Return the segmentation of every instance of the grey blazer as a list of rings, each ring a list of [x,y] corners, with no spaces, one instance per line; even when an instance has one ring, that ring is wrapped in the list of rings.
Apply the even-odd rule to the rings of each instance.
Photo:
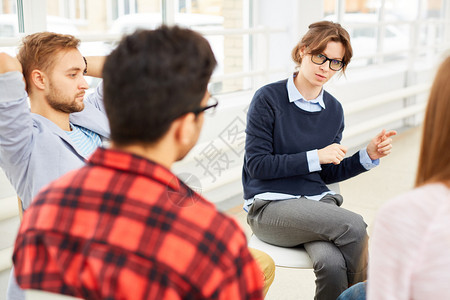
[[[31,113],[27,101],[27,96],[21,72],[11,72],[0,75],[0,166],[4,171],[23,203],[23,208],[26,209],[41,188],[67,172],[83,166],[87,158],[82,154],[70,140],[65,132],[54,123],[40,115]],[[110,131],[103,104],[103,95],[102,84],[98,85],[95,92],[85,97],[85,110],[70,115],[70,121],[74,124],[84,127],[99,134],[103,141],[108,139]]]

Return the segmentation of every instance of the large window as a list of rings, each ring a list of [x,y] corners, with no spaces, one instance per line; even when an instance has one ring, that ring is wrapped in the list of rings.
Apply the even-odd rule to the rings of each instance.
[[[8,41],[0,45],[0,52],[5,52],[11,55],[15,55],[15,47],[14,43],[10,39],[18,36],[19,29],[16,1],[14,0],[0,0],[0,38],[6,38]]]
[[[368,64],[407,60],[412,56],[417,57],[434,56],[434,51],[430,51],[437,43],[444,38],[445,18],[442,0],[324,0],[324,15],[326,19],[340,22],[350,32],[355,58],[353,66],[364,66]]]
[[[249,20],[249,16],[248,1],[240,0],[179,0],[175,10],[174,23],[188,26],[205,34],[211,45],[218,61],[218,68],[216,69],[215,76],[222,76],[226,74],[241,74],[250,70],[249,48],[250,38],[248,34],[237,33],[235,34],[222,34],[223,31],[230,32],[250,27]],[[225,79],[212,83],[212,91],[215,93],[236,91],[250,88],[250,82],[241,77]]]
[[[16,3],[14,0],[0,0],[0,37],[13,37],[17,35],[18,31],[18,23]]]
[[[122,35],[130,33],[139,28],[153,29],[164,23],[185,26],[202,33],[209,41],[218,61],[218,65],[211,85],[213,93],[224,93],[251,88],[251,80],[243,74],[250,71],[250,33],[241,30],[249,28],[250,12],[249,8],[251,0],[102,0],[95,1],[77,0],[47,0],[47,30],[81,36],[83,41],[81,51],[86,55],[104,55],[109,53]],[[101,41],[92,42],[96,34]]]
[[[17,13],[16,1],[14,0],[0,0],[0,14],[12,14]]]

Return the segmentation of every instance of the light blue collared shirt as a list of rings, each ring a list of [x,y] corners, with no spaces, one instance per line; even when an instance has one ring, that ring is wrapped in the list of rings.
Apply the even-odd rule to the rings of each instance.
[[[294,83],[294,78],[298,75],[295,73],[287,79],[287,89],[289,102],[293,102],[302,110],[310,112],[316,112],[321,111],[326,108],[323,98],[323,87],[317,98],[310,100],[306,100],[298,90]],[[318,195],[293,195],[278,193],[267,192],[255,195],[255,197],[244,201],[244,210],[248,212],[249,206],[253,203],[254,198],[269,200],[273,201],[299,198],[303,196],[308,199],[318,201],[328,194],[337,194],[333,191],[328,191]],[[318,155],[318,149],[314,149],[306,152],[309,170],[311,172],[322,171]],[[379,165],[379,159],[375,160],[371,160],[367,152],[366,148],[359,150],[360,162],[365,169],[369,170]]]

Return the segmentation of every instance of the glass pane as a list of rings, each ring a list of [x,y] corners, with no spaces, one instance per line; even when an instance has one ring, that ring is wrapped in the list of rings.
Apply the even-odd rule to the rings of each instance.
[[[134,32],[137,28],[148,29],[153,29],[159,26],[162,22],[162,15],[161,0],[110,0],[107,2],[111,3],[107,16],[108,21],[103,25],[108,28],[108,33],[121,34],[128,34]]]
[[[18,20],[17,11],[16,0],[0,0],[0,52],[5,52],[11,55],[16,55],[16,46],[10,46],[11,42],[2,41],[2,38],[13,38],[18,36],[19,32]]]
[[[151,29],[161,25],[161,0],[101,0],[97,1],[81,0],[47,0],[47,30],[55,32],[76,35],[99,35],[98,39],[101,40],[103,34],[108,33],[121,35],[133,32],[138,28],[146,28]],[[83,42],[80,48],[83,55],[105,55],[109,54],[113,47],[113,43],[109,42],[97,41],[99,42]]]
[[[369,56],[377,54],[378,44],[378,18],[379,1],[345,0],[345,12],[342,18],[343,25],[350,34],[354,57],[351,63],[351,66],[364,66],[373,62],[374,58]]]
[[[249,27],[249,18],[247,5],[248,1],[240,0],[179,0],[176,8],[175,17],[175,23],[185,26],[203,33],[210,43],[215,54],[218,64],[214,74],[216,76],[227,74],[241,73],[249,70],[250,66],[249,49],[250,40],[248,35],[237,34],[229,35],[208,34],[207,32],[225,29],[240,29]],[[212,93],[222,93],[246,89],[250,88],[248,80],[242,78],[224,80],[210,84]]]
[[[351,37],[351,44],[353,49],[353,53],[355,58],[363,56],[368,58],[359,59],[359,61],[356,59],[350,64],[354,66],[359,65],[365,65],[373,62],[373,58],[368,57],[368,56],[376,54],[378,45],[377,44],[377,40],[378,28],[374,27],[374,23],[370,24],[358,24],[350,26],[343,26],[347,28],[347,29]]]
[[[420,0],[385,0],[385,16],[386,14],[385,21],[410,21],[415,20],[418,16],[419,2]]]
[[[100,0],[96,1],[82,0],[47,0],[48,29],[63,33],[76,34],[93,34],[112,33],[119,34],[130,33],[139,28],[154,28],[161,24],[161,0]]]
[[[444,16],[443,14],[444,12],[442,0],[428,0],[427,3],[427,8],[425,18],[443,18]]]
[[[362,66],[379,61],[388,61],[397,60],[404,57],[408,54],[410,43],[410,28],[405,25],[394,24],[389,22],[400,22],[413,18],[417,15],[418,5],[418,0],[387,0],[383,1],[379,0],[345,0],[345,12],[342,18],[343,25],[348,31],[350,35],[355,58],[352,62],[351,66]],[[384,11],[384,21],[387,22],[384,26],[380,22],[380,11]],[[333,20],[336,13],[328,16],[325,19]],[[381,59],[378,54],[385,55]]]
[[[410,51],[410,29],[409,25],[388,24],[385,28],[384,36],[384,52],[389,54],[385,56],[384,61],[387,62],[395,60],[406,59]]]
[[[18,31],[18,19],[17,14],[2,14],[0,20],[0,37],[13,37],[17,35]]]
[[[338,19],[338,9],[337,4],[341,1],[345,1],[345,11],[342,17],[342,22],[353,23],[358,23],[377,22],[378,20],[377,14],[379,6],[378,1],[358,0],[324,0],[324,15],[325,19],[336,22]]]

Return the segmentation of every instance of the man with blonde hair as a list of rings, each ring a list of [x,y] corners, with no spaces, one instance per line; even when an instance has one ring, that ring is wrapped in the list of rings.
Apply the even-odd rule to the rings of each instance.
[[[25,209],[29,206],[33,198],[43,186],[71,170],[81,167],[89,156],[105,139],[109,138],[109,128],[103,105],[101,84],[96,88],[95,92],[85,97],[85,93],[88,88],[84,75],[101,77],[104,57],[83,57],[78,49],[80,41],[73,36],[46,32],[25,36],[16,58],[0,52],[0,166],[15,189]],[[11,275],[8,291],[8,299],[24,299],[24,294],[17,288]]]

